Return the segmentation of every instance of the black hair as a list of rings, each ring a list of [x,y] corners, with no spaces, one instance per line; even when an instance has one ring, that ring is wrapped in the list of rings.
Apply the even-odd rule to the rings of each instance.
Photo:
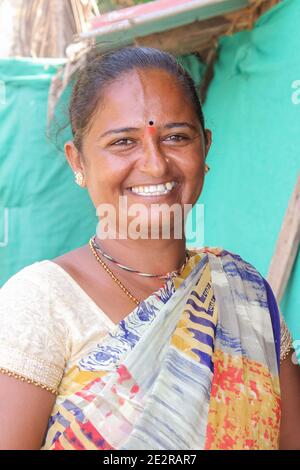
[[[78,150],[81,150],[83,136],[88,131],[91,120],[105,87],[117,79],[123,74],[138,69],[152,68],[165,70],[172,75],[180,82],[188,96],[201,124],[203,131],[205,130],[204,118],[200,101],[194,81],[186,70],[177,61],[175,57],[168,53],[156,48],[128,46],[120,49],[104,53],[95,47],[87,54],[86,64],[80,71],[77,79],[74,85],[69,106],[69,115],[74,143]],[[205,140],[206,136],[204,132]]]

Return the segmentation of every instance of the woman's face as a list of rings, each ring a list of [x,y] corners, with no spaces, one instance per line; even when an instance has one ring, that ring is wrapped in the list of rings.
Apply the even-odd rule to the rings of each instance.
[[[149,211],[151,204],[189,204],[195,204],[201,192],[203,184],[205,158],[211,142],[210,131],[206,131],[208,141],[206,145],[200,122],[181,85],[166,71],[158,69],[134,70],[124,75],[106,87],[92,120],[90,129],[83,139],[82,148],[82,159],[70,141],[65,147],[67,157],[72,168],[83,172],[90,196],[96,208],[102,204],[110,204],[115,208],[118,220],[119,196],[127,196],[127,206],[141,202]],[[168,191],[164,194],[150,195],[151,187],[170,182],[168,186],[151,188],[160,191]]]

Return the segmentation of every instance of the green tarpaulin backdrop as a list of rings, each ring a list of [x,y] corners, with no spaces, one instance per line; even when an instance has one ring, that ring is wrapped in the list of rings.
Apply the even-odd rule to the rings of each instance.
[[[208,159],[211,170],[207,175],[205,187],[199,202],[205,204],[205,244],[223,247],[239,254],[266,276],[285,211],[299,171],[300,127],[300,99],[295,99],[297,82],[300,78],[299,46],[300,42],[300,0],[286,0],[261,17],[251,32],[246,31],[221,39],[219,56],[204,108],[207,124],[213,133],[213,143]],[[86,192],[73,183],[73,175],[63,156],[46,137],[46,121],[48,92],[51,79],[62,62],[51,60],[1,59],[0,67],[0,285],[23,266],[45,258],[50,259],[85,243],[95,231],[97,217]],[[296,340],[300,338],[300,265],[299,254],[281,307]],[[204,68],[196,58],[180,58],[198,83]],[[68,91],[62,101],[67,103]]]

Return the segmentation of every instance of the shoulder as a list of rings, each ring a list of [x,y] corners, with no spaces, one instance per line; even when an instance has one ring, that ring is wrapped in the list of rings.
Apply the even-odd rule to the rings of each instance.
[[[271,288],[261,272],[249,259],[233,251],[231,251],[222,247],[215,247],[207,246],[193,249],[196,253],[203,253],[208,255],[211,270],[216,271],[222,271],[226,276],[228,280],[234,282],[234,279],[240,278],[241,281],[249,286],[251,285],[255,290],[266,291],[269,297],[272,293]]]
[[[52,298],[53,294],[52,284],[60,285],[60,280],[56,277],[61,275],[54,263],[49,260],[42,260],[25,267],[15,274],[4,284],[0,290],[0,324],[2,332],[11,330],[15,335],[18,331],[21,337],[25,335],[25,331],[37,336],[41,330],[48,335],[53,334],[56,330],[55,324],[58,324],[56,336],[64,328],[63,316],[53,306]],[[0,332],[1,339],[4,333]]]
[[[10,306],[11,308],[15,305],[23,303],[23,308],[29,304],[39,306],[44,308],[44,314],[46,314],[46,306],[50,303],[50,299],[54,292],[56,296],[60,292],[59,287],[63,290],[68,279],[66,277],[63,270],[55,263],[51,260],[45,259],[34,263],[23,268],[8,279],[0,289],[0,312],[6,306]]]
[[[61,292],[68,292],[71,288],[70,278],[67,274],[71,271],[73,266],[80,265],[83,257],[83,246],[56,258],[37,261],[23,268],[8,279],[0,289],[0,298],[2,299],[10,293],[14,291],[17,297],[23,294],[28,296],[35,295],[39,295],[44,297],[51,294],[54,289],[56,297]]]
[[[188,249],[193,253],[205,253],[209,255],[214,258],[219,258],[222,262],[226,264],[230,263],[238,265],[242,265],[246,267],[251,268],[258,272],[253,264],[252,264],[238,253],[231,251],[222,247],[210,246],[206,246],[202,247],[193,247]]]
[[[51,264],[50,260],[45,260],[41,261],[38,261],[34,263],[23,268],[9,278],[0,289],[0,297],[1,299],[11,291],[15,291],[15,295],[18,295],[19,289],[26,291],[26,289],[37,288],[44,291],[48,288],[48,284],[50,275],[52,271],[51,268]]]
[[[207,253],[212,261],[211,268],[216,270],[220,270],[224,273],[226,280],[231,286],[232,292],[239,293],[240,298],[248,299],[249,302],[260,307],[260,312],[264,311],[268,312],[271,318],[275,343],[278,352],[280,337],[280,313],[276,297],[270,285],[267,280],[253,264],[238,254],[220,247],[203,247],[201,251]],[[218,263],[214,263],[214,259],[218,259]]]

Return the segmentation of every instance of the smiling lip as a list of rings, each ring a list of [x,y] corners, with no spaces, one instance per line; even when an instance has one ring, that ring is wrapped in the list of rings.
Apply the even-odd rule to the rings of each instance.
[[[173,180],[169,180],[164,183],[160,183],[155,185],[148,184],[150,185],[136,185],[132,187],[128,187],[127,190],[134,194],[138,196],[153,197],[162,196],[170,194],[173,190],[173,189],[177,187],[178,183],[177,181]]]

